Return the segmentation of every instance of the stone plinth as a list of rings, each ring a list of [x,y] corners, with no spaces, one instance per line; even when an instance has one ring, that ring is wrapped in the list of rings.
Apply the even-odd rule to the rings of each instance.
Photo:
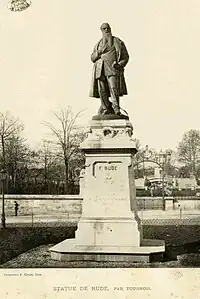
[[[88,137],[81,145],[85,153],[86,161],[85,168],[82,216],[78,224],[78,228],[76,232],[74,240],[66,240],[51,248],[51,255],[52,259],[67,260],[113,260],[120,261],[126,258],[132,261],[150,261],[150,257],[153,254],[157,255],[164,252],[163,242],[157,242],[148,246],[147,240],[144,247],[140,225],[140,221],[137,214],[136,201],[136,195],[134,183],[134,175],[132,165],[132,157],[137,152],[134,141],[131,139],[133,129],[131,124],[128,119],[93,119]]]

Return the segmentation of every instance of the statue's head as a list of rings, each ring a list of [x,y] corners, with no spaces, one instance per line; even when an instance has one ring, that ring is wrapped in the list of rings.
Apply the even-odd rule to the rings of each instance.
[[[102,34],[106,34],[111,33],[111,28],[109,24],[107,23],[103,23],[100,28],[102,32]]]

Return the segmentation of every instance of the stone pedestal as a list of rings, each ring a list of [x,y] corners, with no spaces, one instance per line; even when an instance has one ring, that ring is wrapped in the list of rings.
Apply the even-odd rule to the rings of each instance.
[[[85,168],[82,216],[78,224],[78,228],[75,235],[75,239],[64,241],[50,249],[52,258],[60,260],[104,260],[102,261],[110,260],[121,261],[125,260],[136,261],[150,261],[153,253],[156,257],[164,252],[164,242],[143,240],[140,223],[137,213],[136,202],[136,195],[134,181],[134,175],[132,165],[132,157],[137,152],[134,142],[131,137],[133,128],[128,119],[94,119],[91,124],[91,128],[87,139],[83,142],[81,146],[85,153],[86,161]]]

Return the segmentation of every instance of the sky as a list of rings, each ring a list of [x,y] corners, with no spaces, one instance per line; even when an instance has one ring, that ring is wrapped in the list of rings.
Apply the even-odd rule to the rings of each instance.
[[[165,1],[155,0],[126,0],[122,1],[114,0],[89,1],[43,0],[32,0],[32,5],[26,10],[22,12],[12,12],[7,8],[8,0],[0,0],[0,112],[10,111],[15,117],[19,117],[25,126],[24,134],[31,146],[37,146],[40,141],[48,136],[47,128],[41,123],[45,121],[55,122],[51,112],[71,105],[75,113],[86,108],[83,116],[79,121],[81,125],[87,125],[100,106],[100,100],[89,97],[93,65],[89,58],[95,44],[101,37],[100,25],[107,21],[111,26],[113,35],[117,36],[125,42],[130,58],[125,70],[125,75],[128,91],[128,95],[120,99],[121,107],[127,111],[134,128],[134,137],[139,139],[142,145],[148,144],[150,148],[161,149],[175,149],[186,131],[200,128],[200,86],[199,82],[200,74],[200,1],[170,0]]]

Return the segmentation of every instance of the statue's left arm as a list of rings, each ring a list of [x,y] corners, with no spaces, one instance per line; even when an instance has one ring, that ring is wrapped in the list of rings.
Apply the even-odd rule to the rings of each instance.
[[[121,54],[120,61],[118,63],[119,66],[123,68],[125,67],[129,60],[129,55],[125,45],[121,40]]]

